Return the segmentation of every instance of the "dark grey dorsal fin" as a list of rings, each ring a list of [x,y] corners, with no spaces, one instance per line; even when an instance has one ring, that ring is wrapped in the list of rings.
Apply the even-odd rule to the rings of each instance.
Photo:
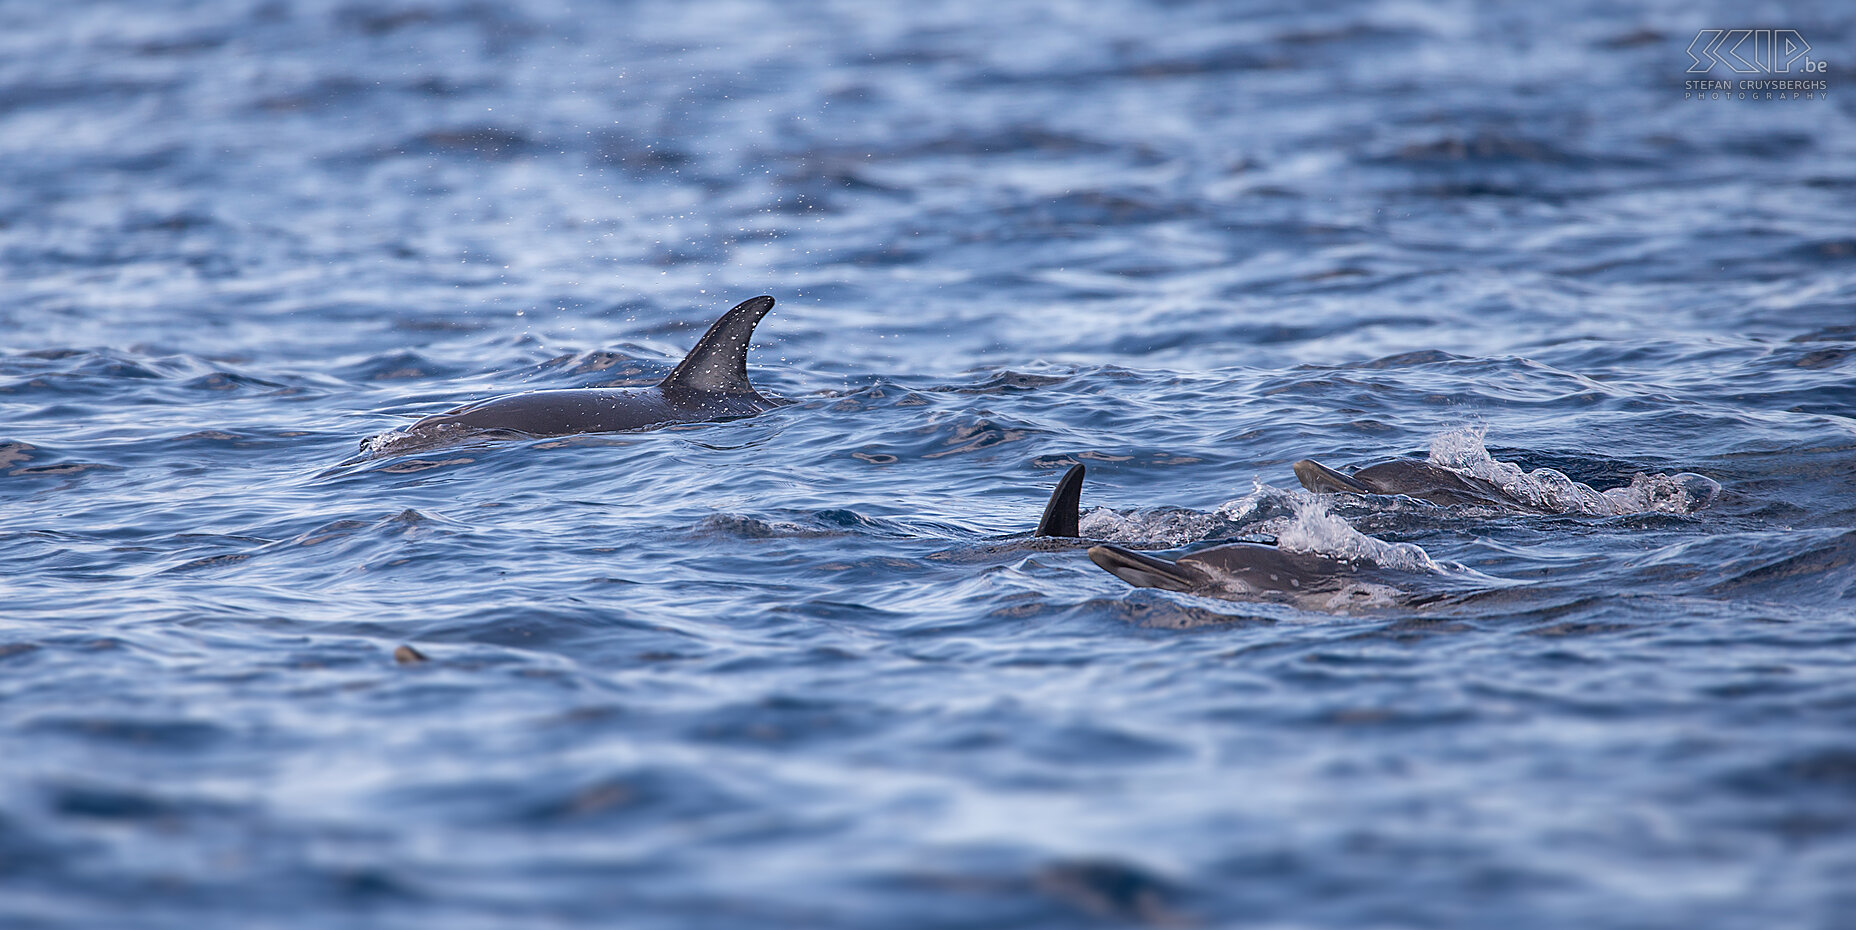
[[[1303,487],[1313,493],[1339,493],[1372,494],[1377,493],[1374,489],[1352,477],[1311,460],[1304,459],[1293,463],[1292,469]]]
[[[1075,538],[1079,536],[1080,491],[1085,470],[1083,465],[1079,463],[1068,470],[1055,487],[1043,514],[1034,536]]]
[[[659,385],[666,393],[675,391],[757,395],[748,379],[746,363],[750,340],[757,324],[774,305],[774,297],[760,296],[743,302],[727,312],[712,325],[688,354]]]

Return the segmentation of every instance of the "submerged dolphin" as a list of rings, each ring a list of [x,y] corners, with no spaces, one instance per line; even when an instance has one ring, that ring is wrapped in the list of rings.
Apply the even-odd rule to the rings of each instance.
[[[1395,598],[1410,604],[1400,584],[1409,582],[1414,573],[1381,568],[1368,563],[1357,563],[1314,552],[1291,551],[1263,543],[1239,542],[1220,545],[1188,554],[1173,562],[1110,544],[1095,545],[1087,551],[1092,562],[1131,585],[1233,599],[1273,595],[1298,597],[1342,595],[1353,599],[1388,600]]]
[[[494,398],[422,418],[409,428],[416,432],[447,428],[506,431],[542,436],[644,429],[674,423],[747,417],[782,404],[759,394],[748,380],[746,365],[749,341],[757,324],[774,306],[774,298],[762,295],[735,306],[714,323],[684,359],[659,384],[638,388],[593,388],[537,391]]]
[[[1575,513],[1601,515],[1653,512],[1688,514],[1710,506],[1722,490],[1718,481],[1686,471],[1672,475],[1638,473],[1628,486],[1601,491],[1573,480],[1552,469],[1540,469],[1519,477],[1515,487],[1505,487],[1488,480],[1425,461],[1402,459],[1372,465],[1348,475],[1307,459],[1296,462],[1292,467],[1303,487],[1314,493],[1402,495],[1441,505],[1475,504],[1529,514]]]
[[[1443,596],[1452,579],[1314,552],[1295,551],[1260,542],[1232,542],[1203,549],[1171,561],[1107,543],[1092,545],[1086,554],[1095,564],[1129,584],[1236,600],[1287,599],[1308,606],[1330,609],[1391,604],[1420,604]],[[1074,465],[1054,488],[1034,537],[1075,537],[1079,534],[1081,485],[1085,467]],[[1412,581],[1419,578],[1440,589],[1437,593],[1419,594],[1408,590]]]
[[[1305,458],[1292,464],[1293,471],[1304,488],[1315,493],[1341,493],[1375,495],[1401,495],[1445,506],[1473,504],[1535,512],[1539,509],[1513,497],[1491,482],[1424,461],[1412,459],[1399,459],[1376,464],[1359,470],[1350,476]]]

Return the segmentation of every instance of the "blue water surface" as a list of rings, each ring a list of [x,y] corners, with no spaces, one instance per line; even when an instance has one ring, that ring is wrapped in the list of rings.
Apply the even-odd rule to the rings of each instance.
[[[700,927],[1837,928],[1856,924],[1856,130],[1846,85],[1856,14],[1847,4],[1612,3],[734,2],[175,0],[45,3],[0,1],[0,924],[9,927]],[[1253,530],[1257,502],[1292,497],[1296,459],[1361,466],[1480,434],[1491,459],[1610,489],[1647,474],[1700,473],[1722,490],[1695,512],[1516,514],[1391,500],[1330,505],[1358,531],[1487,580],[1467,596],[1354,610],[1135,589],[1095,567],[1078,544],[1025,539],[1058,475],[1085,462],[1085,530],[1172,555]],[[521,390],[654,382],[725,308],[760,293],[778,298],[751,355],[753,380],[793,404],[755,418],[642,433],[460,443],[360,459],[359,442],[458,403]],[[1697,29],[1794,28],[1830,66],[1824,98],[1683,100]]]

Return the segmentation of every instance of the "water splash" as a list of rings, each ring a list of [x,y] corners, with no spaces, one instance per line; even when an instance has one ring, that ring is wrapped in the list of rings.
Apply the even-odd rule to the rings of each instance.
[[[1254,520],[1254,531],[1274,535],[1280,547],[1288,550],[1314,553],[1354,562],[1365,562],[1395,570],[1442,573],[1446,570],[1417,545],[1408,543],[1391,543],[1366,535],[1329,511],[1323,497],[1300,489],[1284,490],[1253,479],[1253,489],[1247,494],[1219,506],[1218,515],[1232,521]]]
[[[1266,484],[1259,478],[1253,477],[1251,490],[1247,494],[1221,504],[1216,511],[1219,517],[1234,523],[1251,522],[1261,522],[1294,515],[1296,506],[1294,493]]]
[[[1424,573],[1448,573],[1448,569],[1415,544],[1386,542],[1359,532],[1339,516],[1330,513],[1320,496],[1298,489],[1284,490],[1254,478],[1250,492],[1221,504],[1211,513],[1175,508],[1163,508],[1124,512],[1099,507],[1083,515],[1078,528],[1084,537],[1158,548],[1176,548],[1210,539],[1226,539],[1242,536],[1273,536],[1281,548],[1397,570]]]
[[[1558,470],[1543,467],[1527,472],[1512,463],[1495,460],[1484,447],[1485,426],[1471,426],[1436,435],[1431,444],[1429,462],[1493,484],[1517,501],[1551,512],[1606,516],[1655,512],[1687,515],[1710,505],[1722,490],[1719,483],[1698,473],[1636,474],[1627,487],[1600,491],[1572,479]]]
[[[1362,562],[1393,570],[1420,573],[1445,574],[1448,570],[1416,544],[1387,542],[1361,533],[1342,519],[1328,512],[1326,505],[1319,496],[1304,491],[1277,492],[1287,498],[1293,512],[1291,516],[1274,518],[1267,522],[1273,525],[1278,546],[1286,550],[1313,553],[1353,562]]]
[[[1079,520],[1079,532],[1083,538],[1129,544],[1144,548],[1176,548],[1206,539],[1235,535],[1229,522],[1220,514],[1168,507],[1123,511],[1097,507],[1083,514]]]

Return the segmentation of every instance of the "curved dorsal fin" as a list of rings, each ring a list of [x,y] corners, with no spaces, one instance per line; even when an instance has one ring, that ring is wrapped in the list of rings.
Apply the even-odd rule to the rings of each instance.
[[[1039,537],[1059,537],[1074,538],[1079,536],[1080,489],[1085,470],[1083,465],[1079,463],[1068,470],[1055,487],[1034,536]]]
[[[1303,487],[1312,493],[1338,493],[1373,494],[1377,492],[1357,479],[1308,459],[1294,462],[1292,469]]]
[[[688,354],[659,385],[663,390],[729,394],[756,394],[747,377],[746,362],[750,339],[757,324],[774,305],[774,297],[760,296],[743,302],[727,312],[712,325]]]

